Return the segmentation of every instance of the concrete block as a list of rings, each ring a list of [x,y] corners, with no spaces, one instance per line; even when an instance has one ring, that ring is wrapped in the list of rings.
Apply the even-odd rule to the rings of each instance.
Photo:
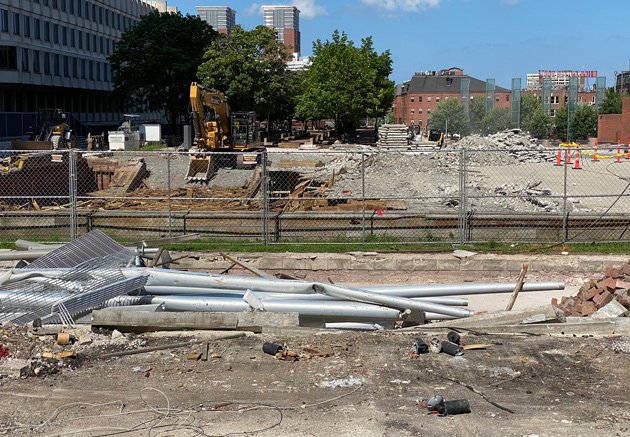
[[[593,299],[593,301],[597,308],[600,309],[605,306],[609,303],[614,299],[614,295],[608,291],[604,291],[604,292],[598,295],[596,295]]]
[[[282,268],[285,270],[311,270],[311,263],[310,259],[296,259],[291,257],[287,257],[283,259]]]
[[[618,302],[613,300],[607,304],[598,310],[598,311],[591,315],[591,318],[597,319],[622,316],[625,312],[626,308]]]
[[[395,271],[414,271],[415,269],[415,259],[411,258],[407,258],[403,259],[396,259],[395,262]]]
[[[578,261],[578,267],[579,271],[584,272],[598,272],[602,271],[604,262],[600,260],[587,259],[581,258]]]
[[[342,258],[331,258],[327,260],[327,270],[347,270],[351,269],[352,261],[350,257],[346,257]]]
[[[351,270],[373,270],[375,266],[375,261],[371,259],[367,259],[361,258],[359,259],[352,259],[351,262]],[[379,270],[383,270],[381,267]]]
[[[258,268],[262,270],[279,270],[283,269],[283,257],[268,256],[268,257],[261,258],[258,264]]]
[[[390,257],[386,257],[388,258],[378,258],[373,260],[374,270],[396,271],[397,264],[396,266],[396,260]]]
[[[435,258],[429,258],[422,257],[414,259],[414,271],[434,271],[438,270],[438,260]],[[459,268],[459,264],[457,261],[457,265]]]

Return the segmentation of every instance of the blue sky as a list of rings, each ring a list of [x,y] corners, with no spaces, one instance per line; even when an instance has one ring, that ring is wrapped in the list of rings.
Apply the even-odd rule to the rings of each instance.
[[[453,66],[462,67],[466,73],[479,79],[496,78],[497,84],[510,89],[512,77],[522,77],[524,86],[525,75],[540,70],[598,70],[599,74],[607,77],[607,86],[613,85],[615,71],[630,70],[630,1],[626,0],[463,0],[298,0],[275,1],[221,0],[216,2],[205,0],[169,0],[168,4],[179,8],[182,13],[196,14],[195,5],[218,5],[229,6],[237,11],[236,22],[248,29],[262,23],[261,4],[295,4],[301,11],[302,55],[310,54],[313,41],[317,39],[328,40],[335,29],[343,30],[358,44],[363,37],[372,35],[376,51],[391,50],[394,66],[392,79],[399,83],[410,78],[415,71],[436,70]]]

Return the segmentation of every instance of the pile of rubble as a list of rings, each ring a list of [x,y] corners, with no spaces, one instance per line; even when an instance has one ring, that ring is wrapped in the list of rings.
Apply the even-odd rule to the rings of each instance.
[[[611,267],[606,269],[603,276],[586,281],[582,286],[576,296],[562,297],[560,301],[553,299],[551,304],[564,311],[567,316],[605,318],[609,317],[630,316],[630,260],[620,268]]]
[[[403,124],[386,124],[379,127],[377,146],[380,147],[406,147],[408,144],[408,128]]]
[[[485,137],[478,135],[472,135],[464,137],[459,141],[448,146],[451,149],[465,149],[473,152],[468,154],[469,164],[490,165],[499,165],[519,163],[530,163],[553,162],[556,157],[556,151],[544,147],[540,141],[517,129],[500,132]],[[501,153],[474,153],[475,150],[484,151],[496,151]]]

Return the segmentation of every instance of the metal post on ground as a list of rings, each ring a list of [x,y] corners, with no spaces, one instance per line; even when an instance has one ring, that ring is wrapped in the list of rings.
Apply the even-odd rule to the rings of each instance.
[[[269,239],[269,199],[268,195],[269,189],[269,177],[267,163],[267,151],[263,150],[261,154],[261,179],[262,201],[262,230],[263,244],[267,246]]]
[[[568,154],[570,154],[570,147],[567,147],[565,151],[564,167],[564,171],[563,192],[563,229],[562,240],[563,242],[567,241],[568,237],[568,222],[567,199],[568,175]]]
[[[171,160],[173,155],[169,154],[167,157],[167,185],[168,207],[168,233],[169,237],[172,236],[172,216],[171,193]]]
[[[361,155],[361,170],[362,192],[362,241],[366,242],[366,204],[365,181],[365,161],[366,157],[364,152]]]
[[[75,240],[77,237],[77,188],[76,154],[76,153],[73,149],[68,153],[69,169],[69,200],[70,222],[70,236],[71,240]]]

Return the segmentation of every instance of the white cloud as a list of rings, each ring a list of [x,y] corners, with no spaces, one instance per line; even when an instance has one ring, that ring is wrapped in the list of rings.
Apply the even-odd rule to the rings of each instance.
[[[384,9],[394,11],[412,11],[414,12],[427,10],[427,9],[439,6],[442,0],[361,0],[361,2],[367,5],[374,6]]]
[[[317,0],[294,0],[290,2],[300,10],[300,17],[307,19],[311,19],[326,14],[326,10],[324,6],[317,4]]]
[[[252,16],[262,14],[262,5],[259,3],[253,3],[245,9],[243,13],[246,16]]]
[[[300,17],[306,19],[311,19],[322,15],[326,15],[327,12],[324,6],[318,4],[318,0],[293,0],[288,3],[297,7],[300,11]],[[253,3],[244,10],[244,15],[247,16],[262,15],[262,3]],[[284,1],[268,1],[264,4],[288,4]]]

